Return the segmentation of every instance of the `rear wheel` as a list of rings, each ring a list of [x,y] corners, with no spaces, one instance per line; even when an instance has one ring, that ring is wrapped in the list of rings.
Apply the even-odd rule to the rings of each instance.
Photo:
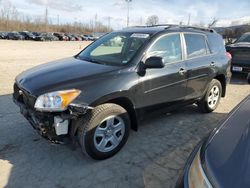
[[[222,88],[221,84],[218,80],[214,79],[210,82],[210,83],[207,91],[205,95],[198,103],[199,110],[204,113],[209,113],[215,110],[217,107],[219,103],[221,96],[222,92]]]
[[[94,109],[81,120],[79,121],[78,138],[83,152],[89,156],[97,160],[107,159],[115,154],[121,149],[128,139],[130,127],[130,121],[129,116],[125,109],[118,105],[110,103],[109,103],[98,106]]]

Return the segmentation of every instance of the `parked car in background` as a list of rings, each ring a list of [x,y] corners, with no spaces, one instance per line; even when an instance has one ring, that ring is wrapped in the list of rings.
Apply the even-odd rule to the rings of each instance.
[[[72,35],[76,40],[77,41],[82,41],[82,38],[78,35],[72,34]]]
[[[91,41],[95,41],[96,40],[94,36],[92,35],[86,35],[88,36],[88,40]]]
[[[36,37],[40,35],[42,33],[36,32],[31,32],[35,37],[36,35]]]
[[[250,129],[250,94],[236,107],[234,109],[221,124],[219,127],[212,131],[208,137],[198,144],[190,156],[184,169],[184,173],[181,175],[176,187],[179,188],[250,188],[250,183],[249,179],[250,175],[249,150],[250,136],[249,127]]]
[[[41,34],[42,33],[35,32],[31,33],[35,36],[35,39],[33,40],[38,41],[45,41],[44,35],[43,37]]]
[[[88,35],[84,35],[82,36],[86,39],[85,40],[89,41],[90,40]]]
[[[8,33],[6,38],[10,40],[24,40],[24,37],[20,34],[19,33],[14,31],[15,32],[10,32]]]
[[[79,35],[81,36],[83,41],[88,41],[89,40],[87,35]]]
[[[108,33],[100,32],[94,32],[95,33],[92,33],[93,38],[94,36],[94,40],[96,40],[105,35],[106,34]]]
[[[42,34],[38,35],[46,41],[58,41],[59,39],[51,33],[40,33]]]
[[[232,72],[243,73],[250,73],[250,33],[245,33],[234,43],[230,45],[226,46],[227,51],[232,55]]]
[[[221,97],[225,97],[227,84],[230,79],[230,58],[225,49],[222,37],[213,30],[197,28],[188,26],[177,26],[167,25],[162,26],[131,28],[107,34],[91,44],[78,54],[73,57],[42,65],[26,71],[16,77],[13,98],[15,103],[20,106],[21,112],[29,121],[34,128],[43,136],[54,142],[62,142],[66,139],[79,142],[83,152],[94,159],[105,159],[114,155],[123,147],[129,136],[130,128],[138,130],[138,119],[146,114],[151,113],[158,109],[172,110],[181,106],[196,103],[201,112],[208,113],[213,111],[217,108]]]
[[[44,37],[39,35],[40,36],[36,36],[34,40],[37,41],[45,41],[45,38]]]
[[[7,39],[7,34],[8,36],[7,32],[0,32],[0,39]]]
[[[71,34],[65,34],[69,39],[69,41],[76,41],[76,38]]]
[[[30,32],[26,31],[23,31],[18,33],[23,36],[25,40],[35,40],[35,36]]]
[[[65,34],[61,33],[53,33],[53,35],[59,39],[61,41],[68,41],[69,40],[67,36]]]

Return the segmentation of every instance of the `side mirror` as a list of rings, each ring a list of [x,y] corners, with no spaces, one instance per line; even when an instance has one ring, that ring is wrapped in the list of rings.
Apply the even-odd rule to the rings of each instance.
[[[165,66],[163,60],[163,58],[161,57],[153,56],[151,57],[150,57],[147,59],[146,60],[144,64],[144,65],[146,69],[149,68],[149,69],[156,68],[163,68]]]

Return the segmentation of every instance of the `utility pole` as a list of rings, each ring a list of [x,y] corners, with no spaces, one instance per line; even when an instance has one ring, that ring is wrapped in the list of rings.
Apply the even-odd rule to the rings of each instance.
[[[129,25],[129,20],[130,22],[129,17],[129,13],[130,9],[129,11],[130,7],[130,2],[131,4],[132,0],[125,0],[127,3],[127,28]]]
[[[111,21],[111,17],[109,16],[107,17],[108,23],[108,29],[112,28],[111,27],[111,23],[110,25]]]
[[[96,12],[95,16],[94,21],[95,19],[94,23],[95,21],[94,26],[94,32],[98,31],[97,30],[97,22],[98,16]]]
[[[45,13],[45,30],[47,33],[47,29],[48,19],[48,8],[46,6]]]
[[[59,27],[60,22],[60,18],[58,13],[57,18],[57,24]]]
[[[191,14],[189,12],[188,20],[188,24],[186,25],[190,25]]]
[[[140,24],[142,27],[143,23],[143,19],[144,18],[140,17]]]

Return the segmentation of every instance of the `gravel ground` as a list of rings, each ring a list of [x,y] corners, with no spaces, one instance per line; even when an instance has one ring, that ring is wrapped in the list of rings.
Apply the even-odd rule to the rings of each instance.
[[[223,119],[231,109],[250,93],[250,88],[247,84],[244,76],[237,75],[233,77],[231,84],[229,85],[226,98],[222,99],[218,108],[214,113],[208,114],[203,114],[199,113],[195,105],[188,106],[172,113],[163,113],[144,119],[140,124],[139,132],[132,131],[127,144],[118,154],[111,158],[103,161],[94,161],[81,154],[79,149],[73,151],[69,147],[60,145],[54,145],[43,139],[34,131],[26,120],[19,114],[19,110],[12,102],[11,96],[13,81],[16,75],[22,71],[33,66],[49,61],[73,55],[86,45],[86,42],[50,42],[0,41],[0,155],[0,187],[24,187],[28,188],[39,187],[54,187],[58,188],[77,187],[105,187],[109,188],[116,187],[145,187],[152,188],[163,187],[170,188],[174,187],[178,175],[193,147]]]

